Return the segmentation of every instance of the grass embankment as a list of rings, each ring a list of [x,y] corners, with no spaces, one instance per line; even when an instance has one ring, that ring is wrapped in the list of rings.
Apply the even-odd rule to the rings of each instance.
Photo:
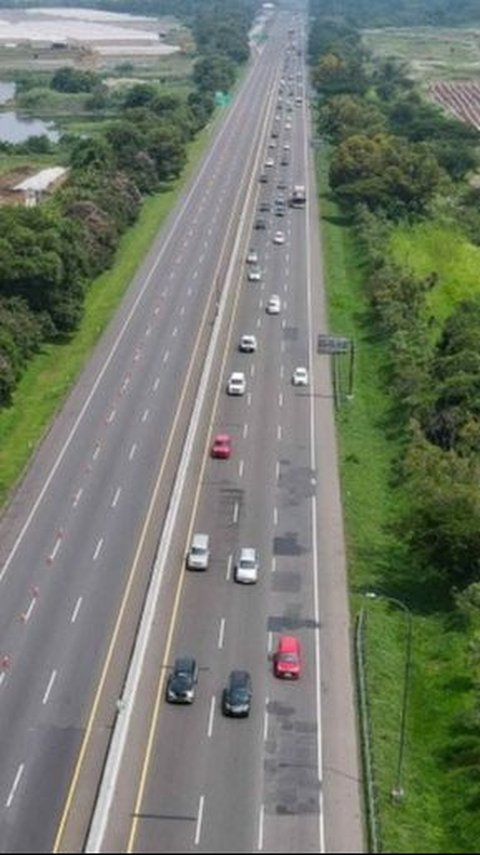
[[[123,236],[117,253],[114,267],[96,279],[91,285],[86,296],[84,317],[80,327],[69,343],[60,345],[47,345],[30,363],[16,389],[11,406],[0,411],[0,505],[4,504],[12,488],[19,478],[52,419],[55,412],[65,397],[92,351],[93,347],[108,323],[146,253],[155,235],[167,216],[202,154],[211,134],[212,125],[203,130],[189,147],[188,162],[181,178],[170,191],[147,199],[135,226]]]
[[[386,344],[376,338],[364,292],[364,259],[355,238],[326,193],[325,162],[320,167],[322,194],[322,232],[331,330],[355,338],[357,358],[354,402],[345,405],[337,418],[351,592],[352,621],[363,606],[367,609],[367,659],[373,735],[373,748],[382,849],[389,852],[477,852],[480,833],[477,805],[469,803],[471,778],[447,759],[455,741],[468,735],[462,714],[472,706],[473,695],[466,664],[466,638],[436,603],[434,591],[429,599],[416,580],[414,568],[394,525],[402,511],[403,494],[391,477],[404,441],[401,426],[395,420],[395,405],[386,388]],[[397,598],[410,607],[413,624],[411,676],[407,709],[405,750],[401,778],[406,797],[401,804],[394,804],[390,794],[397,781],[405,665],[405,612],[382,599],[368,600],[361,592],[371,589]],[[425,232],[420,229],[398,233],[394,241],[395,252],[404,259],[408,243],[410,264],[416,265],[426,252]],[[432,300],[432,308],[443,315],[450,299],[460,296],[445,285]],[[443,278],[445,272],[438,264],[440,256],[434,252],[437,273]],[[442,255],[448,263],[448,251]]]

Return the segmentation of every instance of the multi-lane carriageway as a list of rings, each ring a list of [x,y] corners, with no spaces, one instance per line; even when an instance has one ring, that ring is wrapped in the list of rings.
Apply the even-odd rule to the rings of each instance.
[[[283,73],[306,86],[303,61],[287,48],[291,18],[279,15],[189,188],[138,273],[121,308],[56,421],[1,523],[0,651],[9,661],[0,683],[0,845],[2,851],[79,851],[84,847],[110,735],[131,702],[122,692],[147,585],[154,567],[163,561],[160,589],[126,741],[102,823],[102,837],[88,841],[104,851],[253,851],[358,851],[362,846],[340,505],[328,373],[311,348],[316,330],[325,327],[316,213],[311,190],[306,211],[290,211],[278,224],[270,213],[266,232],[251,233],[259,193],[274,199],[279,179],[311,185],[306,102],[281,111],[279,150],[289,138],[291,162],[283,167],[277,150],[267,185],[259,185]],[[173,708],[163,703],[165,673],[180,651],[194,654],[201,668],[197,698],[191,708]],[[253,675],[254,695],[251,717],[241,722],[223,719],[218,701],[230,668],[247,667]],[[304,649],[304,673],[297,685],[275,682],[268,653],[281,631],[297,634]],[[259,584],[242,589],[231,580],[231,566],[241,545],[255,545],[262,561]],[[207,574],[185,574],[183,555],[192,530],[210,532],[212,560]],[[225,428],[234,437],[234,453],[229,461],[210,461],[207,451],[214,431]],[[246,283],[244,257],[251,243],[259,249],[263,282]],[[230,370],[245,370],[248,394],[234,400],[224,394]],[[260,342],[256,355],[241,355],[236,348],[240,334],[252,331]],[[310,366],[310,388],[295,390],[289,382],[294,366]],[[273,291],[282,297],[281,315],[266,316],[264,302]],[[179,465],[186,472],[179,501],[171,490]],[[184,442],[197,411],[196,433],[186,460]],[[162,555],[164,524],[175,515],[166,553]],[[273,245],[272,231],[285,230],[285,245]],[[295,20],[296,39],[303,42],[300,24]]]

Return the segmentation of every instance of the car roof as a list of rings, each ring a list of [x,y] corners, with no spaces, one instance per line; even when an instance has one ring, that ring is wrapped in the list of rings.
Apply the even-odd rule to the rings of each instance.
[[[300,643],[298,639],[294,636],[282,635],[279,640],[278,645],[278,650],[281,650],[283,652],[298,652],[300,647]]]
[[[215,441],[218,442],[224,441],[229,443],[231,438],[229,434],[221,433],[219,433],[215,435]]]
[[[250,547],[242,547],[240,553],[240,560],[244,559],[245,560],[251,560],[256,559],[256,551],[254,548]]]
[[[244,380],[245,378],[245,376],[243,372],[233,372],[231,375],[230,379],[233,380]]]
[[[232,685],[243,684],[251,681],[250,673],[246,670],[231,670],[229,677],[229,683]]]
[[[176,657],[174,665],[174,671],[178,672],[182,671],[189,672],[195,669],[196,663],[195,659],[192,657],[185,656],[183,657]]]

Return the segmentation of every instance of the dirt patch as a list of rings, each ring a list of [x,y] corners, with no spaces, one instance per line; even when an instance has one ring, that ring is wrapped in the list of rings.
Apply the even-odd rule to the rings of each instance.
[[[21,192],[12,189],[22,181],[38,172],[38,168],[31,167],[25,167],[17,168],[0,175],[0,205],[11,204],[25,204],[25,195]]]

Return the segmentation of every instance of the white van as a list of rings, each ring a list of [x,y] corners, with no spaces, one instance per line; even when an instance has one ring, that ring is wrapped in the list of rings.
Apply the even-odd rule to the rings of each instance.
[[[188,569],[201,570],[208,570],[209,554],[209,537],[207,534],[197,533],[193,535],[191,546],[187,556],[187,565]]]

